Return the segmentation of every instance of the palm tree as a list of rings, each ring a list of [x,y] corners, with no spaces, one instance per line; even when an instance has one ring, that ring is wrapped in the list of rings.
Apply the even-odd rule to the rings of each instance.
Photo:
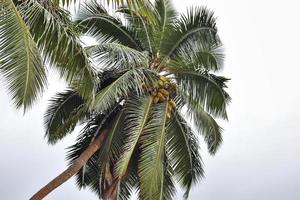
[[[83,96],[73,87],[66,91],[58,94],[52,99],[45,116],[46,136],[50,144],[54,144],[72,131],[78,123],[85,125],[76,143],[70,147],[67,156],[71,164],[66,170],[35,194],[31,199],[41,199],[76,173],[78,187],[91,187],[102,199],[128,199],[133,190],[137,188],[140,199],[171,199],[175,192],[174,183],[178,183],[186,190],[185,198],[187,198],[192,185],[204,176],[196,132],[203,136],[211,155],[215,154],[222,141],[221,128],[213,118],[227,119],[226,107],[231,97],[225,92],[227,78],[213,74],[223,68],[223,58],[222,45],[217,33],[215,19],[211,11],[202,7],[191,8],[186,15],[178,15],[169,0],[156,0],[152,6],[144,8],[143,12],[135,7],[116,7],[112,15],[102,5],[92,1],[81,6],[76,14],[75,19],[82,34],[96,39],[96,44],[85,48],[88,56],[98,68],[93,95]],[[154,23],[150,22],[148,15],[153,16]]]

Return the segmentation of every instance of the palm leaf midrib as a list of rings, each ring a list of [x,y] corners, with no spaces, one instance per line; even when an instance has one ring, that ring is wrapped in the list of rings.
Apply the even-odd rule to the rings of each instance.
[[[141,48],[140,47],[132,37],[131,35],[126,32],[126,31],[113,21],[113,19],[109,19],[108,16],[101,14],[96,15],[98,16],[88,17],[86,19],[81,22],[82,23],[91,19],[100,19],[105,21],[109,23],[115,27],[119,30],[134,44],[137,49],[141,50]]]
[[[222,97],[225,101],[226,98],[223,91],[217,83],[211,79],[208,78],[208,77],[194,71],[182,69],[177,69],[170,67],[169,70],[175,73],[182,74],[188,74],[201,77],[202,78],[213,84],[219,91],[222,96]]]
[[[132,155],[134,151],[145,126],[148,119],[148,117],[150,113],[153,100],[153,97],[151,96],[147,98],[147,103],[145,111],[143,118],[143,119],[139,128],[137,131],[137,137],[133,144],[131,144],[131,146],[130,151],[126,151],[124,155],[124,157],[128,157],[130,158],[125,160],[125,165],[124,163],[122,164],[120,170],[119,168],[120,173],[120,177],[123,177],[125,175],[128,165],[129,162]]]
[[[18,22],[19,22],[20,27],[22,27],[23,31],[22,37],[23,35],[24,46],[26,53],[26,68],[27,68],[26,72],[25,89],[23,96],[23,105],[26,100],[28,88],[30,73],[31,69],[30,64],[30,54],[29,52],[31,51],[28,39],[30,36],[30,34],[27,27],[24,22],[23,19],[17,9],[13,2],[11,5],[11,7],[15,14]]]

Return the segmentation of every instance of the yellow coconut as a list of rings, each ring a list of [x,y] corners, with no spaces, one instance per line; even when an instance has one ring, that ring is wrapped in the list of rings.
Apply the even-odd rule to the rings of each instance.
[[[163,94],[165,96],[169,96],[169,92],[167,90],[163,89],[159,89],[159,92]]]

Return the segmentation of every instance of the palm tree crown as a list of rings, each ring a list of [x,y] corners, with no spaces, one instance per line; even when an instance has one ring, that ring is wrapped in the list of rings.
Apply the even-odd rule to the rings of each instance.
[[[136,188],[140,199],[171,199],[175,192],[175,183],[179,183],[186,191],[185,195],[187,199],[191,186],[204,176],[196,133],[201,133],[211,154],[215,154],[222,141],[221,129],[214,118],[227,119],[226,106],[231,99],[225,90],[227,78],[213,74],[219,72],[223,66],[223,57],[222,44],[219,38],[213,13],[205,7],[190,8],[186,14],[178,14],[172,5],[171,0],[157,0],[153,2],[140,0],[119,0],[106,2],[115,2],[111,12],[107,11],[102,4],[92,1],[79,6],[73,21],[69,12],[59,6],[59,2],[67,6],[76,0],[49,1],[35,0],[2,0],[0,4],[0,72],[6,78],[9,91],[17,107],[21,107],[25,110],[32,105],[47,84],[47,70],[46,65],[57,70],[61,76],[68,81],[70,87],[67,91],[59,93],[52,99],[45,115],[46,136],[49,143],[54,144],[72,131],[79,122],[85,125],[75,144],[69,148],[67,157],[72,165],[101,134],[106,136],[103,145],[92,156],[77,173],[77,182],[80,187],[90,187],[102,198],[117,196],[121,199],[127,199]],[[84,46],[80,36],[89,36],[97,42],[91,46]]]
[[[88,56],[96,66],[97,76],[93,94],[83,98],[74,88],[58,94],[53,98],[45,116],[46,136],[52,145],[72,131],[78,122],[86,124],[75,144],[69,148],[67,157],[72,164],[97,136],[108,129],[108,133],[102,148],[97,151],[77,174],[77,184],[81,187],[91,187],[102,198],[112,184],[118,191],[118,198],[127,199],[136,188],[141,199],[171,199],[175,192],[175,182],[179,183],[186,190],[185,197],[187,197],[191,186],[204,176],[196,133],[202,134],[211,154],[215,154],[222,141],[221,129],[213,117],[227,119],[226,106],[231,99],[225,90],[227,78],[212,74],[222,69],[223,65],[223,58],[222,45],[217,33],[215,18],[210,10],[202,7],[190,8],[185,16],[177,14],[169,0],[156,0],[152,7],[147,7],[147,12],[141,12],[138,8],[116,7],[111,14],[100,4],[93,1],[82,5],[74,17],[81,34],[89,36],[95,39],[97,44],[84,48]],[[150,17],[146,14],[153,16],[154,23],[150,23]],[[186,119],[190,119],[193,123],[188,123]]]

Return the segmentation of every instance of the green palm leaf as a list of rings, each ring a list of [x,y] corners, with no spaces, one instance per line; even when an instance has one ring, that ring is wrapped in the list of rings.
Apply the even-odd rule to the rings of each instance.
[[[91,55],[95,61],[99,63],[101,66],[105,66],[105,68],[126,69],[131,69],[137,67],[147,67],[148,65],[148,61],[149,59],[147,54],[138,51],[122,44],[116,41],[114,42],[109,41],[111,42],[104,43],[106,42],[100,44],[88,47],[88,50]]]
[[[134,10],[130,8],[124,8],[117,10],[117,12],[124,14],[126,21],[127,19],[128,26],[135,30],[135,38],[140,42],[143,49],[149,51],[150,54],[154,53],[153,52],[153,36],[154,24],[150,23],[148,18],[142,14],[140,10]],[[148,12],[149,13],[153,12],[151,8]]]
[[[223,68],[224,56],[223,50],[222,46],[220,42],[210,41],[205,41],[202,39],[197,39],[201,42],[195,41],[189,41],[185,42],[186,44],[182,47],[180,49],[177,55],[170,61],[176,63],[176,65],[180,66],[184,66],[189,69],[204,69],[214,71],[218,71],[222,69]]]
[[[117,166],[117,172],[120,177],[124,176],[127,170],[129,163],[132,158],[133,153],[137,146],[140,136],[141,136],[150,114],[153,99],[152,95],[151,97],[147,97],[143,98],[139,97],[131,97],[128,101],[127,105],[126,106],[126,116],[125,121],[126,127],[124,131],[128,134],[128,136],[125,141],[124,151],[120,158],[118,163]]]
[[[163,192],[163,196],[162,199],[165,200],[171,200],[175,194],[175,186],[174,181],[172,177],[173,175],[174,177],[174,172],[170,163],[171,163],[170,159],[168,159],[168,155],[166,152],[165,156],[164,171],[163,184],[163,189],[162,187]]]
[[[195,102],[190,102],[188,105],[188,112],[191,118],[196,126],[197,129],[204,137],[205,142],[207,143],[208,149],[211,154],[215,154],[217,150],[220,146],[222,142],[222,129],[217,123],[212,116],[203,109],[200,105]]]
[[[230,97],[224,89],[226,87],[225,83],[227,79],[210,74],[205,71],[201,70],[193,69],[188,69],[184,66],[173,66],[168,68],[175,76],[179,86],[180,87],[179,92],[187,97],[187,104],[194,101],[198,104],[202,106],[206,111],[215,116],[221,117],[227,120],[226,106],[230,101]]]
[[[164,173],[165,147],[166,137],[165,132],[167,120],[167,106],[166,102],[154,105],[152,111],[152,116],[144,129],[143,135],[141,137],[140,142],[141,146],[140,147],[141,151],[139,161],[138,171],[140,179],[140,190],[139,194],[141,199],[149,200],[154,199],[163,199],[164,191]]]
[[[92,92],[95,83],[94,82],[95,76],[93,67],[84,48],[83,47],[79,38],[79,30],[71,20],[69,12],[49,2],[27,0],[20,5],[22,15],[24,16],[32,34],[34,39],[37,43],[39,48],[46,58],[47,63],[56,68],[60,73],[63,76],[84,96],[89,96]]]
[[[139,178],[138,177],[138,151],[135,151],[130,161],[126,175],[120,181],[119,191],[118,194],[118,199],[123,200],[129,200],[131,196],[135,189],[138,189]]]
[[[50,144],[55,144],[59,140],[66,136],[69,133],[74,130],[75,127],[79,120],[83,119],[87,115],[87,111],[84,100],[80,97],[78,93],[72,90],[68,90],[58,94],[49,101],[51,102],[48,107],[44,116],[44,123],[46,130],[45,136]]]
[[[170,35],[171,30],[172,31],[174,20],[176,19],[177,15],[177,14],[170,0],[156,0],[154,6],[155,8],[157,21],[154,35],[157,53],[159,54],[161,50],[161,47],[165,45],[164,42],[169,40],[167,39]]]
[[[149,21],[149,23],[154,24],[155,24],[155,17],[153,12],[152,11],[153,6],[151,1],[149,0],[107,0],[108,4],[112,3],[113,5],[114,3],[115,7],[128,7],[132,10],[138,11],[136,10],[138,10],[141,15],[142,16],[147,17]]]
[[[161,52],[168,58],[173,56],[183,47],[192,40],[195,43],[200,41],[197,39],[213,40],[218,41],[216,24],[215,19],[212,12],[207,9],[202,7],[198,8],[197,7],[189,10],[187,15],[182,15],[181,18],[174,23],[174,30],[171,36],[166,38],[167,42],[165,42],[163,51]]]
[[[174,118],[170,123],[167,129],[167,135],[168,141],[167,145],[168,151],[174,172],[174,174],[179,183],[186,189],[185,198],[187,198],[192,184],[196,183],[199,179],[203,177],[203,170],[202,165],[201,158],[198,151],[199,147],[197,140],[192,131],[192,130],[187,123],[176,110],[173,114]]]
[[[121,144],[120,146],[121,140],[123,144],[122,138],[124,138],[123,132],[124,126],[124,109],[120,110],[121,109],[119,105],[116,110],[118,113],[115,117],[111,126],[106,140],[104,145],[101,150],[101,154],[99,155],[101,162],[106,162],[108,158],[112,160],[113,156],[117,156],[119,155],[121,150],[120,149],[122,145]]]
[[[156,78],[154,74],[147,70],[141,68],[138,69],[134,69],[126,71],[116,80],[102,90],[96,95],[95,100],[91,106],[94,109],[98,112],[101,112],[107,110],[111,106],[113,102],[122,100],[123,98],[127,97],[129,93],[141,93],[141,88],[142,84],[145,84],[153,82]]]
[[[141,50],[141,47],[139,43],[135,38],[135,34],[132,30],[128,29],[122,24],[121,20],[114,17],[110,15],[102,5],[94,1],[92,1],[84,4],[75,17],[76,20],[83,29],[82,32],[97,39],[101,41],[103,37],[108,36],[113,38],[123,44],[134,49]]]
[[[8,81],[8,88],[17,107],[23,106],[24,111],[31,106],[33,102],[43,90],[46,84],[46,79],[44,66],[38,50],[26,25],[14,4],[11,0],[3,0],[0,6],[0,71]]]

